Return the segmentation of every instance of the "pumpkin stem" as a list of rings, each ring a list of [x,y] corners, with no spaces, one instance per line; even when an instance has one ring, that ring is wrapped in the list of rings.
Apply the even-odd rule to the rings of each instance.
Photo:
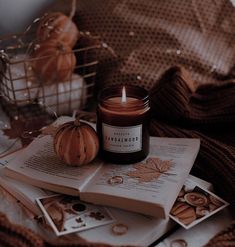
[[[58,42],[56,46],[57,49],[62,52],[65,52],[65,48],[63,44],[60,42]]]
[[[74,122],[75,127],[76,126],[80,126],[81,125],[79,117],[78,119],[77,117],[75,121]]]

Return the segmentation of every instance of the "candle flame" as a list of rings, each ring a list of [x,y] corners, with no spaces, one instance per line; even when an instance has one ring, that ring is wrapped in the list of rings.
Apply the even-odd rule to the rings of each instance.
[[[126,91],[125,86],[123,86],[122,91],[122,95],[121,102],[127,102]]]

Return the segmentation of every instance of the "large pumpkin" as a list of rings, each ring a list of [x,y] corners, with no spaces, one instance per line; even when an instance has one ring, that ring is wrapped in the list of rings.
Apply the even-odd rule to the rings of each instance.
[[[53,12],[55,13],[50,13],[42,17],[41,21],[39,23],[36,34],[39,41],[44,41],[50,39],[55,39],[64,43],[65,44],[70,45],[68,46],[73,47],[77,41],[80,35],[76,25],[75,24],[71,19],[62,13],[58,12]]]
[[[49,40],[37,45],[36,44],[33,54],[33,61],[32,65],[33,69],[36,74],[41,80],[43,82],[51,83],[56,82],[60,82],[65,81],[70,79],[76,64],[76,58],[72,49],[68,46],[58,41],[54,40]]]
[[[74,166],[78,166],[86,164],[92,161],[96,156],[98,152],[99,148],[99,142],[98,137],[94,129],[89,125],[87,123],[81,122],[77,119],[78,120],[68,122],[59,127],[54,137],[54,149],[59,158],[65,162],[66,164]]]

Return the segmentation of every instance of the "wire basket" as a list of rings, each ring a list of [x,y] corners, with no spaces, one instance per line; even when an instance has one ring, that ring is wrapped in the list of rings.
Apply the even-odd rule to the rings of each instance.
[[[2,67],[0,62],[1,71],[0,76],[0,87],[2,99],[2,104],[8,115],[18,115],[23,112],[26,113],[33,110],[35,114],[35,105],[40,106],[37,108],[59,115],[66,114],[70,114],[75,110],[83,110],[87,108],[93,97],[98,60],[97,59],[97,53],[100,47],[97,37],[93,37],[88,33],[81,33],[81,36],[74,48],[73,52],[76,57],[76,65],[69,79],[48,84],[39,78],[33,71],[32,65],[35,59],[27,55],[29,48],[32,44],[33,37],[32,33],[27,35],[23,34],[12,35],[0,38],[0,52]]]

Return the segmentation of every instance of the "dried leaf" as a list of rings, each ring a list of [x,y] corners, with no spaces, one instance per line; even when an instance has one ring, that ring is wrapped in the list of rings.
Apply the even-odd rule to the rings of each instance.
[[[29,144],[33,139],[35,137],[39,135],[40,133],[41,132],[37,130],[42,127],[42,123],[39,121],[37,122],[33,121],[29,121],[18,119],[11,119],[10,126],[11,124],[11,128],[7,129],[3,129],[3,131],[4,135],[8,136],[9,139],[20,139],[23,146],[25,146]]]
[[[130,177],[137,179],[138,179],[139,182],[149,182],[155,179],[159,179],[157,178],[162,174],[156,171],[153,172],[152,170],[146,171],[147,170],[137,169],[139,170],[129,172],[127,175]]]
[[[127,173],[128,176],[135,179],[138,179],[139,182],[150,182],[155,179],[157,179],[161,176],[160,175],[166,172],[170,169],[172,162],[171,160],[162,160],[156,157],[157,158],[148,158],[146,161],[146,163],[139,163],[135,165],[134,166],[135,170]]]
[[[172,162],[171,160],[162,160],[158,158],[148,158],[146,161],[146,162],[150,167],[150,165],[156,169],[161,173],[166,172],[170,169]]]
[[[13,119],[11,122],[11,128],[7,129],[3,129],[4,135],[8,136],[9,139],[15,139],[21,137],[22,134],[25,129],[25,122],[21,121],[22,120],[17,120]]]

